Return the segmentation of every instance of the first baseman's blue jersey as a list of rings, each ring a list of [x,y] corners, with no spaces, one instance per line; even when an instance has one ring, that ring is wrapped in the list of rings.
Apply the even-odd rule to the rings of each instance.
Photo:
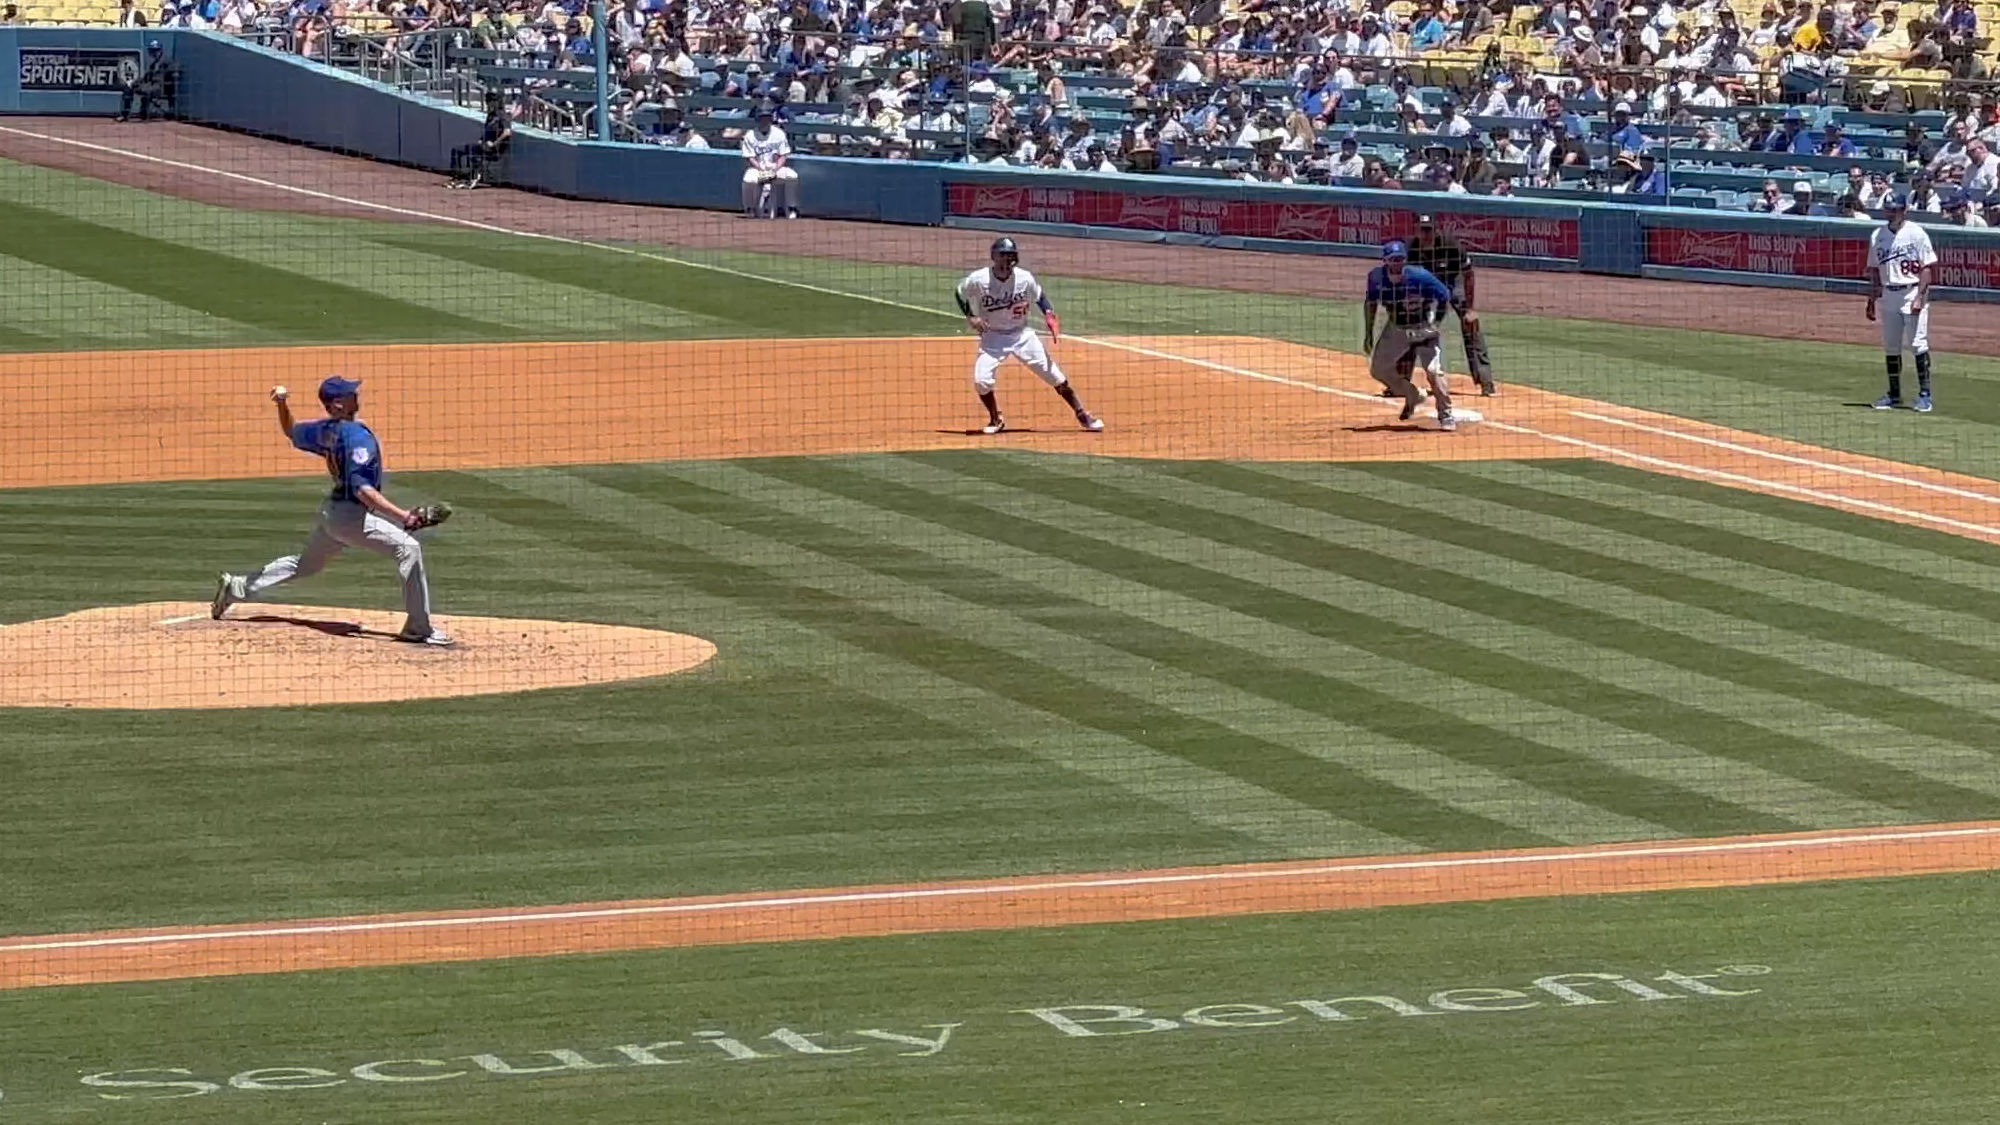
[[[1422,267],[1405,266],[1400,281],[1390,282],[1385,266],[1377,266],[1368,273],[1366,284],[1366,300],[1386,306],[1391,325],[1406,327],[1432,323],[1437,310],[1449,304],[1452,292],[1438,277]]]
[[[358,490],[364,486],[380,489],[382,485],[381,451],[377,439],[364,424],[353,420],[341,421],[324,419],[294,425],[291,442],[301,451],[322,456],[335,483],[331,496],[333,500],[358,501]]]

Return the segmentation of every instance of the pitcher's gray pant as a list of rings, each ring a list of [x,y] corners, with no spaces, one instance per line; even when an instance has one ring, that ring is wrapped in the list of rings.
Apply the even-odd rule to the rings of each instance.
[[[1451,412],[1451,397],[1442,372],[1440,335],[1435,325],[1398,326],[1389,325],[1377,340],[1370,358],[1370,375],[1409,401],[1418,396],[1412,377],[1417,368],[1423,368],[1441,418]]]
[[[347,546],[395,558],[401,576],[407,618],[402,631],[417,637],[431,633],[430,600],[421,544],[401,527],[370,512],[358,502],[329,500],[323,507],[301,553],[273,560],[245,583],[244,600],[261,600],[264,593],[286,582],[316,574]]]

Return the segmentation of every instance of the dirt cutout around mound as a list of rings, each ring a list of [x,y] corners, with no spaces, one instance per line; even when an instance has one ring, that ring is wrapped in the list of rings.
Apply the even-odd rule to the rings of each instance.
[[[99,932],[0,939],[0,990],[38,987],[642,951],[676,948],[1382,908],[1396,906],[1799,883],[2000,870],[2000,823],[1965,823],[1583,847],[1323,860],[700,897]]]
[[[673,674],[701,666],[715,656],[716,646],[700,637],[642,628],[569,622],[460,616],[434,619],[456,642],[450,649],[398,642],[401,613],[292,605],[241,605],[222,621],[211,620],[206,603],[163,602],[98,608],[0,628],[0,707],[111,709],[225,709],[384,702],[494,694],[602,684]]]

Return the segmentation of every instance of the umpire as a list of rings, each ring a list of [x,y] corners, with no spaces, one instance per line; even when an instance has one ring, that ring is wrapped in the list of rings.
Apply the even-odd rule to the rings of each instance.
[[[469,189],[478,187],[489,168],[503,158],[510,147],[513,134],[511,117],[506,107],[504,97],[500,91],[490,89],[486,94],[486,117],[480,138],[476,143],[456,147],[451,154],[451,177],[448,186]]]
[[[147,42],[143,70],[137,78],[121,84],[121,106],[115,120],[123,122],[129,120],[134,99],[139,102],[141,122],[151,120],[156,105],[165,106],[162,116],[170,116],[177,94],[178,66],[165,56],[162,43],[157,39]]]
[[[1469,370],[1485,397],[1498,393],[1478,313],[1473,308],[1475,289],[1474,269],[1466,252],[1451,235],[1439,230],[1431,214],[1418,214],[1416,235],[1409,242],[1409,264],[1428,271],[1449,287],[1452,295],[1450,307],[1458,316],[1461,336]]]

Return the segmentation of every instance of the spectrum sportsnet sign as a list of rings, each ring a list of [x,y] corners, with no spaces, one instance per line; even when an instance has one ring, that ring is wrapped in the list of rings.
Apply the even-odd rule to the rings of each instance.
[[[1170,233],[1374,245],[1391,238],[1406,238],[1414,231],[1414,210],[1323,203],[1236,199],[1207,195],[1143,194],[1063,188],[1038,188],[961,183],[948,185],[947,213],[953,216],[1073,224]],[[1575,261],[1578,255],[1579,227],[1575,220],[1438,212],[1438,224],[1475,252]]]

